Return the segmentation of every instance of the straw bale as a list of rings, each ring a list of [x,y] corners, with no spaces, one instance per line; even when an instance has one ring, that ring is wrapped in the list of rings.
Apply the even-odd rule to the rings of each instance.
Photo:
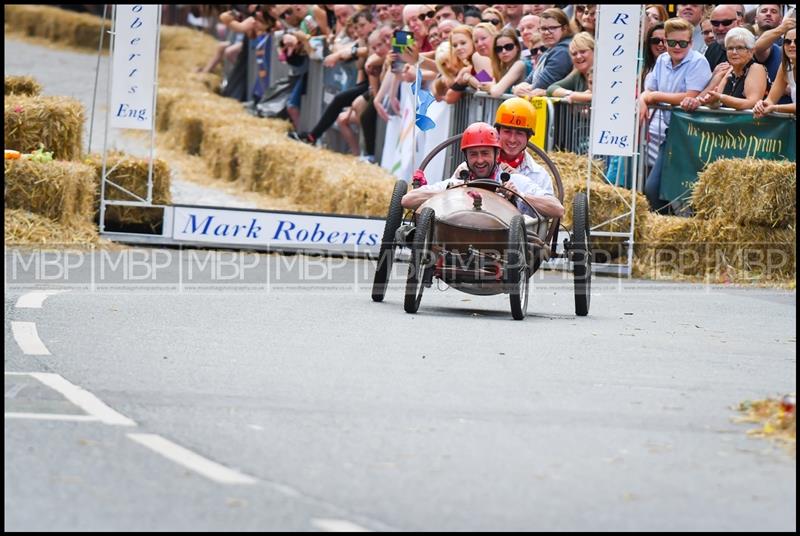
[[[149,165],[149,159],[142,159],[118,152],[113,152],[108,155],[106,166],[111,171],[108,180],[145,199],[147,195],[147,184]],[[134,228],[156,232],[160,231],[163,217],[163,209],[153,208],[107,205],[105,215],[106,230],[135,230]],[[168,205],[172,202],[170,189],[171,179],[171,172],[165,161],[156,158],[153,169],[152,205]],[[136,201],[136,199],[108,183],[105,188],[105,196],[107,200],[115,200]],[[94,154],[86,157],[86,163],[92,165],[99,182],[102,175],[102,156]],[[99,194],[95,201],[96,221],[99,221]]]
[[[784,226],[796,219],[796,162],[749,159],[723,159],[714,162],[699,174],[692,195],[692,205],[698,217],[705,219],[722,218],[740,225],[764,225],[772,227]]]
[[[119,152],[109,152],[105,169],[110,172],[108,179],[109,180],[142,198],[146,198],[149,167],[149,159],[141,159]],[[167,163],[160,159],[156,159],[153,168],[153,179],[152,200],[153,204],[168,204],[172,203],[170,190],[171,178],[171,172]],[[106,184],[105,197],[109,200],[115,200],[136,201],[131,196],[113,186]],[[102,173],[102,155],[92,154],[86,157],[84,162],[93,167],[99,184]]]
[[[209,128],[203,138],[200,152],[209,166],[214,177],[228,181],[236,181],[239,177],[239,155],[244,143],[248,141],[247,133],[242,132],[241,128],[235,125]]]
[[[726,219],[718,218],[707,220],[648,214],[648,229],[643,240],[636,245],[636,257],[634,261],[634,275],[655,278],[702,278],[716,282],[750,283],[756,281],[784,281],[794,279],[796,264],[796,238],[794,225],[781,229],[762,226],[738,226]]]
[[[207,94],[178,100],[172,104],[169,114],[169,128],[170,134],[180,149],[190,154],[199,154],[202,145],[205,132],[215,127],[235,124],[242,127],[247,126],[258,126],[263,129],[267,125],[259,119],[246,113],[242,109],[241,104],[234,100],[221,97],[211,94]]]
[[[100,240],[97,228],[92,222],[77,222],[70,226],[61,224],[43,216],[23,210],[5,208],[4,213],[4,237],[6,246],[37,245],[64,245],[97,244]]]
[[[36,96],[41,93],[42,87],[33,77],[27,76],[13,76],[5,75],[5,95],[17,94],[18,95]]]
[[[55,161],[43,163],[21,159],[5,161],[5,208],[18,209],[33,212],[62,223],[69,224],[91,221],[93,213],[93,204],[98,184],[93,167],[84,164],[73,162]]]
[[[101,18],[90,14],[78,13],[44,5],[5,5],[5,19],[14,29],[32,37],[44,38],[51,42],[82,48],[97,50],[99,46],[100,32],[103,22]],[[107,20],[104,25],[107,30],[111,30],[111,21]]]
[[[68,97],[52,97],[15,95],[5,97],[4,106],[4,147],[22,152],[31,152],[44,145],[45,150],[52,151],[55,159],[64,160],[79,160],[82,150],[82,139],[85,114],[82,104],[78,100]]]

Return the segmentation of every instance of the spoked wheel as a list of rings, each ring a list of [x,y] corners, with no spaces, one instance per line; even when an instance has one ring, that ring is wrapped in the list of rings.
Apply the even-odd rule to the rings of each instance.
[[[407,191],[408,184],[403,180],[397,180],[393,191],[386,220],[372,291],[372,299],[377,302],[381,302],[384,298],[397,244],[395,240],[396,231],[401,226],[403,210],[400,202]]]
[[[433,209],[426,207],[418,214],[413,241],[411,248],[411,253],[404,304],[405,311],[409,313],[417,313],[425,284],[424,278],[426,270],[433,261],[431,247],[433,238],[435,214]]]
[[[505,276],[505,281],[509,291],[512,316],[515,320],[521,320],[525,318],[528,304],[529,286],[529,265],[526,253],[528,251],[523,216],[515,215],[511,220],[509,232]]]
[[[571,244],[571,255],[573,264],[575,296],[576,316],[586,316],[589,310],[592,272],[591,268],[592,254],[590,240],[588,199],[585,193],[581,192],[576,194],[573,200],[573,230]]]

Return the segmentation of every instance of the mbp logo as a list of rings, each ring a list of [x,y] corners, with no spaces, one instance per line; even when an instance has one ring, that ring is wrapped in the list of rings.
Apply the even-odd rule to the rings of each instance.
[[[43,283],[61,285],[85,285],[90,283],[91,279],[90,252],[78,251],[44,251],[40,250],[26,251],[14,250],[10,255],[6,255],[6,285],[33,285]]]

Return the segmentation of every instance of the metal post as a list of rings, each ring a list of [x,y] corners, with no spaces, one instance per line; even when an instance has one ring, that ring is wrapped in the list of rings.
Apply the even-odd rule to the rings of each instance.
[[[110,49],[110,54],[109,69],[107,85],[107,108],[106,121],[104,127],[104,134],[102,163],[101,180],[100,210],[99,233],[104,233],[105,198],[106,169],[107,163],[107,154],[108,134],[110,121],[111,105],[111,84],[113,76],[114,50],[115,45],[116,15],[117,5],[113,5],[111,18],[112,20],[111,38],[109,43]]]
[[[96,105],[96,100],[100,66],[101,58],[101,52],[103,47],[105,28],[105,24],[107,17],[107,9],[108,5],[103,4],[103,16],[101,24],[100,38],[99,43],[96,67],[95,79],[94,83],[92,104],[90,116],[89,135],[87,152],[91,154],[91,150],[93,131],[93,124]]]
[[[156,42],[154,63],[155,69],[153,87],[152,110],[151,135],[150,140],[150,154],[148,172],[147,194],[146,199],[149,204],[153,204],[152,196],[153,184],[154,156],[156,109],[157,104],[158,80],[159,51],[160,47],[160,31],[162,11],[161,6],[157,10],[156,29]]]

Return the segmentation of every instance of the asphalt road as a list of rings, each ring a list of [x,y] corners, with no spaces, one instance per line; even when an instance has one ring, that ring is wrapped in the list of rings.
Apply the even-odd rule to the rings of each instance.
[[[745,435],[751,426],[732,422],[738,402],[796,391],[796,292],[595,278],[589,317],[575,317],[571,279],[558,272],[536,273],[527,319],[512,321],[506,296],[476,297],[450,290],[426,289],[418,315],[405,314],[402,307],[403,264],[383,304],[370,301],[371,261],[169,250],[125,250],[69,256],[8,249],[5,256],[5,530],[604,530],[796,530],[796,459],[778,445]],[[95,419],[98,404],[76,404],[38,377],[8,373],[50,373],[89,393],[133,427]],[[140,443],[152,434],[184,449],[172,459]],[[186,466],[196,456],[223,466],[205,472]],[[31,338],[27,322],[50,355],[31,355]],[[30,294],[44,289],[66,291],[45,297]]]

